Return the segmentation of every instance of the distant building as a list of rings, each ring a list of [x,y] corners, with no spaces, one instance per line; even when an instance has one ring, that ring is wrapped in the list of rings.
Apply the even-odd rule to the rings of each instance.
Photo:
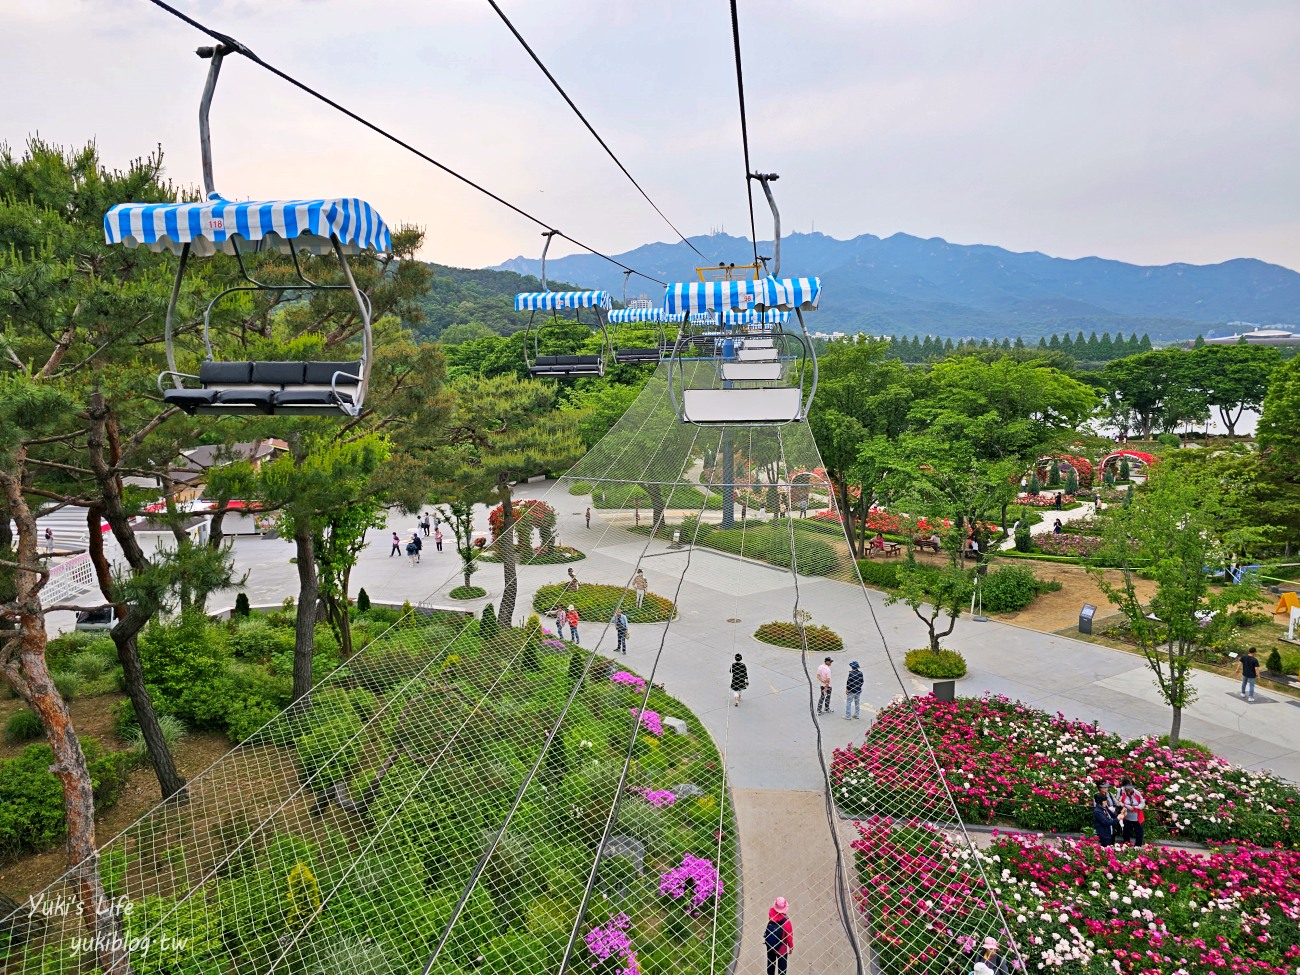
[[[1206,345],[1233,345],[1243,342],[1250,345],[1279,346],[1300,346],[1300,333],[1281,327],[1264,328],[1255,327],[1251,331],[1203,339]],[[1185,343],[1187,348],[1195,347],[1195,339]]]
[[[629,309],[641,309],[648,310],[656,306],[650,298],[643,295],[628,301],[626,307]]]
[[[207,475],[212,468],[226,465],[234,461],[248,461],[256,471],[265,462],[271,460],[288,450],[288,444],[278,439],[267,439],[230,445],[202,446],[183,452],[177,462],[168,472],[169,478],[175,485],[177,503],[201,499]]]

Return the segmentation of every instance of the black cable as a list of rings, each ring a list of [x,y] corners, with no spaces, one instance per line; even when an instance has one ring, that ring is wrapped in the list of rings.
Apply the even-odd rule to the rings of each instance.
[[[737,83],[747,195],[755,267],[759,265],[751,174],[751,169],[747,129],[747,122],[743,83],[743,74],[738,19],[737,0],[730,0],[730,5]]]
[[[495,0],[488,0],[490,5],[535,63],[583,124],[622,172],[662,219],[677,235],[685,243],[700,257],[705,257],[675,226],[649,196],[597,132],[503,11]]]
[[[381,136],[398,145],[468,186],[487,196],[508,209],[596,256],[657,284],[667,283],[630,267],[615,259],[552,227],[544,221],[503,198],[485,187],[440,162],[414,146],[262,59],[241,43],[228,36],[208,27],[162,0],[148,1],[222,44],[302,91],[321,101]]]

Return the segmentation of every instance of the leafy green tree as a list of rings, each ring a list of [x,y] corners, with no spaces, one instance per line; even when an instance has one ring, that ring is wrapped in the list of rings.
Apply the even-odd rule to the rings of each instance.
[[[1240,524],[1241,485],[1189,476],[1186,468],[1176,475],[1158,468],[1152,471],[1146,488],[1125,505],[1111,511],[1104,528],[1102,562],[1120,567],[1120,582],[1113,582],[1102,569],[1089,568],[1101,589],[1126,618],[1130,633],[1148,662],[1160,694],[1173,711],[1169,736],[1171,748],[1179,743],[1183,710],[1196,699],[1191,677],[1194,662],[1202,647],[1231,626],[1230,609],[1258,598],[1257,588],[1247,585],[1210,586],[1210,570],[1225,568],[1233,550],[1262,541],[1260,529],[1225,529],[1225,525]],[[1144,603],[1136,591],[1137,572],[1155,581],[1156,589],[1149,603]]]
[[[366,534],[369,529],[385,527],[387,520],[387,510],[383,497],[372,494],[360,498],[345,507],[333,509],[314,523],[313,553],[319,570],[319,592],[330,626],[338,641],[340,651],[346,661],[353,655],[353,647],[349,601],[350,576],[366,543]]]
[[[1188,381],[1204,394],[1209,406],[1216,408],[1230,436],[1235,435],[1235,427],[1245,409],[1259,410],[1268,391],[1270,376],[1282,361],[1280,351],[1275,348],[1245,345],[1204,345],[1186,353]]]
[[[1287,554],[1292,555],[1300,542],[1300,421],[1300,357],[1294,357],[1276,370],[1264,401],[1256,437],[1261,468],[1260,482],[1263,489],[1259,501],[1264,517],[1282,530]]]
[[[927,628],[929,650],[936,655],[941,650],[940,641],[951,634],[970,596],[971,588],[971,574],[953,565],[935,566],[918,563],[909,551],[907,559],[899,568],[897,586],[885,600],[888,605],[904,603]],[[946,629],[939,630],[939,618],[946,615],[948,621]]]
[[[514,527],[513,482],[540,473],[568,469],[583,453],[574,415],[554,409],[555,394],[551,386],[506,375],[484,378],[463,376],[453,382],[455,404],[441,453],[442,482],[434,487],[438,496],[464,498],[491,504],[499,502],[503,507],[503,526],[495,546],[503,564],[504,586],[497,618],[505,625],[511,625],[517,594],[517,556]]]
[[[473,544],[473,518],[474,500],[464,496],[450,496],[447,500],[437,505],[437,510],[450,525],[456,542],[456,549],[461,561],[461,568],[464,588],[470,588],[472,576],[478,569],[476,562],[479,551]]]

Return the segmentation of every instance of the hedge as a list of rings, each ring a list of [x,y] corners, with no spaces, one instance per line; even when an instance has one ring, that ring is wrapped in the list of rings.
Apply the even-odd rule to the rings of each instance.
[[[577,591],[570,590],[568,582],[542,586],[534,596],[533,610],[543,617],[553,617],[556,605],[574,605],[581,621],[604,623],[611,620],[619,603],[631,623],[666,622],[674,617],[673,603],[665,597],[647,592],[641,607],[637,607],[634,591],[629,588],[589,583],[581,584]]]
[[[864,584],[870,586],[883,589],[892,589],[897,587],[899,583],[898,575],[901,561],[891,561],[867,559],[861,559],[856,562],[859,574]]]
[[[761,625],[754,634],[754,638],[770,645],[799,650],[803,650],[803,636],[798,625],[791,621],[773,621]],[[827,627],[809,624],[802,628],[807,637],[808,650],[815,652],[837,652],[843,650],[843,641],[839,635]]]
[[[964,677],[967,672],[967,666],[963,656],[957,651],[942,649],[936,654],[928,648],[920,648],[907,651],[905,662],[908,670],[921,676],[933,679],[955,679]]]

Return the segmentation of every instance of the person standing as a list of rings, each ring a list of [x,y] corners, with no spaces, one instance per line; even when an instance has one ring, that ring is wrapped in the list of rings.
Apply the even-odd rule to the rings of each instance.
[[[766,975],[776,975],[787,972],[788,959],[792,953],[794,945],[793,927],[788,915],[788,903],[784,897],[777,897],[770,911],[764,934],[764,944],[766,956]]]
[[[55,536],[52,528],[47,526],[44,532],[44,537],[46,554],[52,555],[54,551]]]
[[[1253,704],[1255,693],[1255,685],[1259,667],[1259,661],[1255,653],[1255,647],[1249,647],[1247,652],[1238,658],[1237,666],[1242,676],[1240,695]]]
[[[567,609],[562,605],[557,607],[555,614],[555,622],[559,639],[564,640],[567,621]]]
[[[566,585],[566,589],[570,589],[576,592],[579,588],[579,582],[574,569],[570,566],[567,571],[568,571],[569,581]]]
[[[591,524],[591,509],[589,505],[585,511],[585,516],[586,528],[590,530]]]
[[[1115,831],[1119,827],[1119,823],[1108,804],[1108,798],[1105,793],[1099,792],[1094,796],[1093,817],[1093,825],[1099,844],[1104,847],[1113,845],[1115,841]]]
[[[411,541],[416,546],[416,563],[419,563],[421,559],[422,549],[422,541],[418,532],[412,532]]]
[[[413,539],[406,544],[405,549],[411,566],[415,566],[417,563],[418,549]]]
[[[736,653],[730,668],[730,688],[734,696],[734,706],[738,706],[742,698],[742,693],[748,686],[747,666],[743,661],[741,653]]]
[[[433,537],[436,551],[441,552],[443,551],[443,535],[441,532],[440,528],[434,528]]]
[[[425,511],[421,525],[424,537],[429,537],[431,528],[430,518],[429,514]]]
[[[850,670],[846,680],[846,701],[844,719],[860,719],[860,697],[864,682],[864,676],[859,667],[858,662],[854,661],[850,663]],[[851,708],[853,713],[849,714]]]
[[[826,656],[822,665],[817,668],[816,675],[821,688],[817,708],[817,714],[825,713],[829,714],[831,710],[831,685],[832,675],[831,668],[832,658]]]
[[[638,568],[632,581],[632,585],[636,595],[636,605],[638,609],[642,607],[648,586],[648,581],[642,570]]]
[[[620,607],[617,611],[613,620],[616,632],[617,640],[616,652],[627,654],[627,640],[629,625],[629,621],[627,615]]]
[[[800,518],[807,518],[809,503],[807,496],[800,498],[799,504]]]
[[[1136,847],[1144,845],[1145,800],[1129,778],[1125,777],[1121,780],[1120,799],[1122,822],[1122,838],[1128,844]]]
[[[579,615],[573,604],[569,604],[567,608],[567,614],[566,618],[571,634],[571,641],[576,645],[580,645],[579,633],[578,629],[579,621]]]
[[[392,534],[392,541],[390,553],[390,558],[396,555],[400,555],[402,546],[398,533],[394,532]]]

